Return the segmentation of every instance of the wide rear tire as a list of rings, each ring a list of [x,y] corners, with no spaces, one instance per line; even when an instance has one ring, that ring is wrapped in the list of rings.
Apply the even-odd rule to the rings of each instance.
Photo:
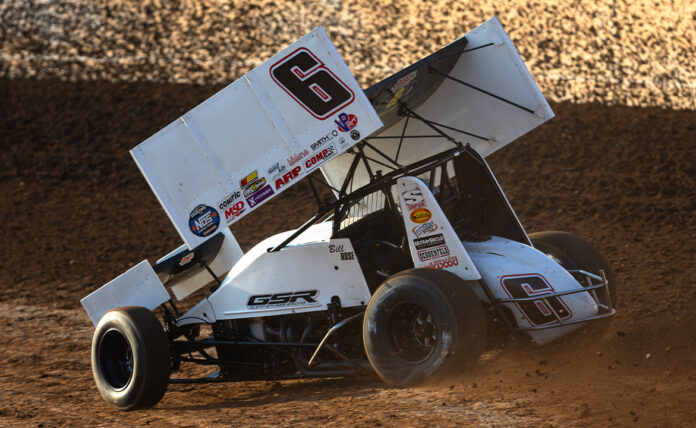
[[[118,308],[108,312],[100,319],[93,336],[91,361],[93,374],[97,388],[106,402],[112,406],[124,410],[152,407],[160,401],[168,386],[170,362],[169,345],[167,337],[157,317],[147,308],[131,306]]]
[[[447,373],[477,361],[485,348],[486,340],[486,319],[482,305],[472,288],[472,284],[447,271],[431,269],[412,269],[395,275],[385,280],[372,297],[365,312],[363,327],[364,346],[369,360],[378,376],[391,385],[403,387],[418,385],[437,380]]]

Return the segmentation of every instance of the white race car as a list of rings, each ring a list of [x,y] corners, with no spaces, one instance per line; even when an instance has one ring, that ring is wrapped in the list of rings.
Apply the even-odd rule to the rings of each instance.
[[[591,322],[613,316],[614,281],[607,262],[591,244],[570,233],[549,232],[527,235],[484,158],[554,116],[498,20],[494,18],[429,56],[362,92],[323,30],[319,27],[131,150],[133,157],[185,243],[153,265],[146,260],[81,300],[96,328],[92,345],[92,366],[97,388],[108,403],[123,410],[157,405],[169,384],[352,375],[372,370],[390,385],[409,386],[436,379],[453,369],[477,361],[485,347],[487,331],[486,308],[493,308],[510,329],[524,331],[541,345]],[[271,236],[243,254],[228,226],[304,178],[318,202],[318,213],[297,229]],[[203,378],[176,377],[182,362],[214,366],[214,371]],[[182,314],[175,303],[212,283],[209,295]],[[316,186],[328,186],[336,197],[322,200]],[[201,326],[211,334],[201,338]],[[311,173],[320,168],[324,179]]]

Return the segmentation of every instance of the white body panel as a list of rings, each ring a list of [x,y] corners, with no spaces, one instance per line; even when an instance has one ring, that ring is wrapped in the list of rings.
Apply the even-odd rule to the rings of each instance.
[[[433,195],[425,184],[420,179],[413,177],[403,177],[398,179],[396,187],[413,262],[415,268],[434,268],[450,271],[465,280],[476,280],[482,278]]]
[[[226,87],[133,149],[131,154],[177,230],[189,248],[194,248],[213,235],[219,227],[231,224],[297,182],[303,176],[356,143],[360,135],[367,136],[383,125],[379,118],[323,29],[318,27],[241,78]],[[320,75],[339,86],[347,98],[322,116],[317,116],[276,79],[275,71],[302,54],[314,64],[304,70],[295,65],[288,74],[302,83],[295,83],[315,96],[321,95],[328,104],[333,99],[325,89],[311,80]],[[339,132],[348,119],[353,133]]]
[[[491,237],[491,239],[483,242],[464,242],[465,247],[482,276],[494,298],[507,299],[513,297],[539,296],[551,292],[559,292],[583,288],[568,272],[546,255],[533,248],[518,242],[498,237]],[[509,303],[505,304],[513,313],[519,327],[527,327],[558,324],[545,303],[529,303],[527,311],[518,303]],[[574,321],[597,315],[598,308],[592,297],[586,292],[557,297],[559,306],[565,309],[563,321]],[[536,343],[543,344],[562,336],[585,324],[580,323],[572,325],[542,330],[527,331]],[[520,290],[525,290],[523,295],[514,296],[513,284]],[[544,323],[534,322],[534,315],[544,316]],[[534,282],[543,286],[535,286]]]
[[[326,310],[333,296],[338,296],[343,307],[366,305],[371,295],[349,239],[331,239],[331,222],[325,222],[313,226],[300,236],[290,245],[277,252],[271,253],[267,250],[279,244],[295,231],[285,232],[266,239],[249,251],[232,269],[218,290],[181,317],[177,324],[182,325],[204,321],[211,322],[218,320],[269,316]],[[292,293],[317,290],[309,299],[299,299],[293,302],[262,304],[274,296],[289,297]],[[252,299],[255,305],[249,304]]]
[[[225,237],[221,247],[217,255],[209,265],[209,267],[218,278],[226,274],[243,255],[241,248],[228,227],[223,227],[222,233]],[[184,273],[167,283],[177,300],[181,300],[202,287],[214,280],[205,268],[195,268],[189,273]],[[186,244],[169,254],[171,255],[186,248]],[[157,263],[168,257],[161,258]]]
[[[81,303],[95,327],[102,315],[112,309],[124,306],[142,306],[151,310],[170,299],[169,295],[147,260],[144,260],[138,264],[82,299]]]
[[[497,18],[494,17],[464,35],[468,41],[465,50],[449,75],[531,110],[531,113],[447,78],[424,103],[414,110],[419,116],[437,123],[484,137],[487,141],[447,129],[441,128],[463,144],[469,144],[484,157],[503,147],[536,127],[553,118],[554,114]],[[382,152],[394,159],[397,152],[399,164],[406,165],[453,147],[452,143],[443,138],[429,138],[413,138],[400,144],[398,139],[373,139],[369,142]],[[411,119],[405,130],[404,119],[381,131],[374,136],[431,136],[436,133],[426,123]],[[343,154],[320,168],[328,182],[339,189],[354,157],[348,154]],[[365,168],[358,168],[353,179],[354,189],[369,182],[369,175]],[[365,155],[380,160],[380,154],[365,146]],[[372,170],[384,169],[378,163],[371,163]],[[472,48],[493,44],[480,50]]]

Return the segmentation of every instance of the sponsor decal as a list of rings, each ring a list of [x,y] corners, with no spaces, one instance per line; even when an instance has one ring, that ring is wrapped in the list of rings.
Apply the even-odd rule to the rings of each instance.
[[[339,253],[344,251],[344,245],[336,245],[332,244],[330,245],[329,246],[329,253]]]
[[[305,161],[304,166],[308,169],[312,168],[315,166],[324,162],[333,156],[336,152],[335,145],[331,144]]]
[[[241,186],[243,189],[243,193],[246,198],[263,188],[266,184],[266,180],[264,176],[259,179],[257,171],[253,171],[253,172],[240,181]]]
[[[423,249],[430,248],[442,245],[445,245],[445,240],[443,234],[439,234],[426,237],[413,240],[414,245],[417,250],[421,250]]]
[[[317,302],[315,298],[318,294],[318,290],[314,290],[310,290],[289,292],[285,292],[269,294],[253,295],[248,299],[247,306],[251,309],[260,309],[312,304]]]
[[[516,307],[523,313],[525,318],[533,325],[540,325],[558,322],[552,311],[556,313],[562,320],[566,320],[572,317],[572,312],[563,299],[556,296],[546,297],[547,295],[556,292],[551,285],[541,274],[531,273],[529,274],[507,275],[501,277],[501,284],[508,295],[513,298],[544,297],[544,300],[538,300],[515,302]]]
[[[392,92],[394,92],[400,89],[402,89],[409,85],[409,84],[413,82],[417,74],[417,71],[413,71],[407,75],[398,79],[396,83],[392,86],[391,91]]]
[[[292,155],[287,161],[290,167],[297,163],[310,154],[310,152],[306,149],[301,152]]]
[[[430,220],[432,216],[431,212],[425,208],[418,208],[411,212],[410,217],[411,221],[415,223],[424,223]]]
[[[291,181],[298,177],[298,175],[301,171],[301,166],[296,166],[295,168],[279,177],[275,180],[275,189],[277,190],[287,184]]]
[[[450,255],[450,251],[446,245],[436,247],[422,250],[418,251],[418,256],[420,261],[424,261],[434,259],[436,259]]]
[[[221,210],[225,210],[228,206],[233,205],[241,198],[241,192],[242,191],[238,190],[233,192],[224,198],[218,205],[219,209]]]
[[[314,143],[312,143],[310,147],[312,151],[316,151],[324,145],[329,142],[333,140],[333,138],[337,137],[338,136],[338,132],[337,130],[333,130],[329,132],[324,136],[319,139]]]
[[[252,208],[264,201],[274,194],[274,192],[270,185],[267,185],[257,191],[249,197],[246,200],[250,208]]]
[[[189,228],[194,234],[201,237],[210,235],[217,229],[220,219],[218,212],[213,208],[209,206],[201,204],[196,207],[191,211],[189,221]]]
[[[336,245],[333,244],[329,245],[329,253],[340,253],[340,258],[342,261],[346,261],[355,260],[355,257],[354,252],[350,251],[344,251],[344,245]]]
[[[353,130],[350,132],[350,136],[354,141],[358,141],[360,139],[360,135],[359,131],[355,130]]]
[[[417,236],[415,237],[420,237],[438,230],[438,225],[431,221],[418,226],[417,226],[412,229],[412,232]]]
[[[280,163],[275,163],[274,165],[270,167],[267,171],[269,176],[277,177],[279,175],[283,174],[286,170],[286,166],[284,165],[280,165]]]
[[[421,192],[420,188],[416,187],[415,189],[409,190],[402,192],[402,197],[405,204],[408,210],[414,210],[418,208],[423,208],[426,206],[425,199]]]
[[[341,148],[345,148],[347,144],[347,142],[345,138],[341,136],[338,141],[338,143]]]
[[[458,258],[455,256],[443,259],[432,261],[426,266],[429,268],[444,269],[458,265]]]
[[[232,205],[228,205],[223,211],[225,216],[225,221],[229,222],[233,219],[239,217],[245,210],[245,206],[244,201],[238,201]]]
[[[193,260],[195,253],[192,252],[182,257],[179,262],[179,266],[183,266],[187,264]]]
[[[340,113],[335,121],[339,131],[344,132],[348,132],[354,128],[358,124],[358,119],[355,115],[351,114],[344,113]]]
[[[354,260],[355,258],[354,253],[352,252],[342,252],[340,255],[341,260],[344,261]]]

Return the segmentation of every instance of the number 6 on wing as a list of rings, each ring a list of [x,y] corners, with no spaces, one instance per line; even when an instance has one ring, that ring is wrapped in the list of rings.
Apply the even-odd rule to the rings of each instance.
[[[270,73],[273,80],[290,95],[304,108],[317,119],[324,120],[353,102],[355,98],[353,91],[346,85],[311,52],[302,46],[271,66]]]

